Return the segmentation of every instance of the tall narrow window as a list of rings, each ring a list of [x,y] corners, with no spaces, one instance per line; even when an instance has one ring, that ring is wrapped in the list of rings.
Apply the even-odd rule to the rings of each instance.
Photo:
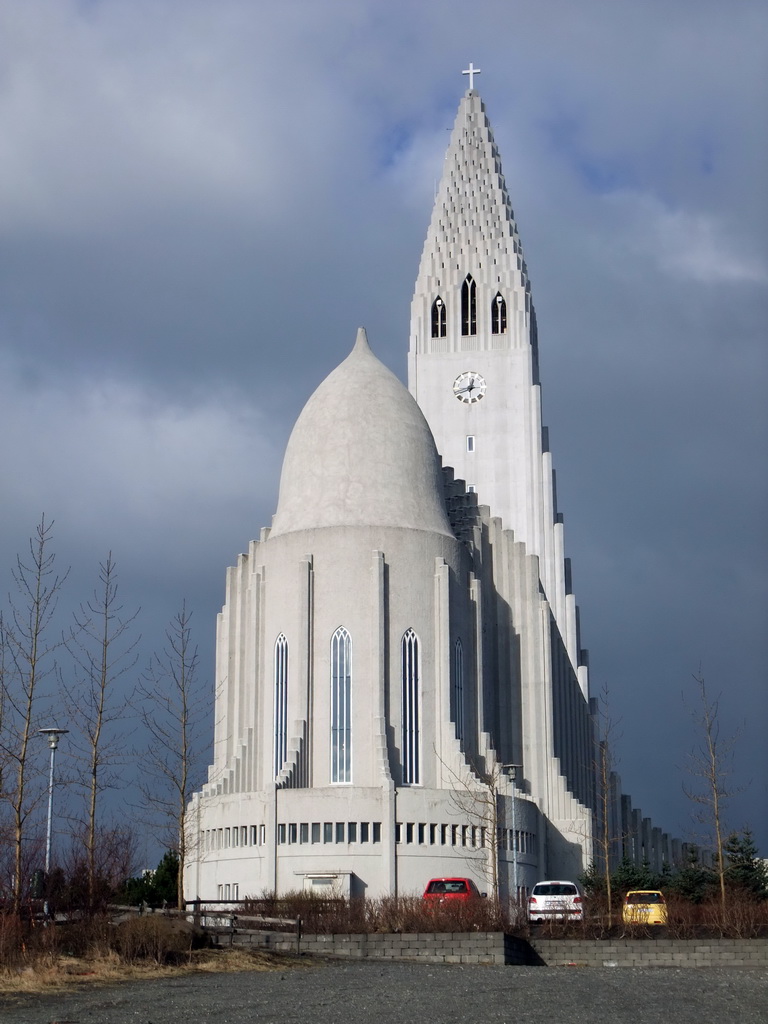
[[[441,338],[446,336],[446,312],[445,305],[441,297],[437,296],[432,305],[431,314],[431,336],[434,338]]]
[[[477,331],[476,296],[476,284],[471,275],[468,275],[462,285],[461,294],[461,334],[464,336],[475,335]]]
[[[351,783],[351,637],[345,628],[339,627],[333,635],[331,643],[331,783]]]
[[[404,635],[402,641],[402,739],[403,785],[416,785],[420,783],[420,690],[419,667],[419,641],[413,630],[409,629]]]
[[[492,334],[502,334],[506,332],[507,328],[507,317],[506,304],[505,299],[498,292],[492,302],[491,312]]]
[[[456,736],[459,740],[464,738],[464,670],[463,647],[460,638],[456,640],[454,651],[454,716]]]
[[[288,684],[288,643],[285,635],[281,633],[276,640],[274,654],[274,732],[273,736],[274,748],[274,774],[276,778],[282,769],[287,756]]]

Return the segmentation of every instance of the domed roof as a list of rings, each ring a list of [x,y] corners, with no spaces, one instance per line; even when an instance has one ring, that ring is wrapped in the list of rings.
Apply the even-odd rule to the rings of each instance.
[[[360,327],[352,353],[319,385],[299,416],[288,443],[282,471],[278,503],[270,537],[299,530],[341,526],[385,526],[425,530],[453,536],[445,509],[440,462],[431,431],[418,405],[403,384],[370,351],[365,330]]]

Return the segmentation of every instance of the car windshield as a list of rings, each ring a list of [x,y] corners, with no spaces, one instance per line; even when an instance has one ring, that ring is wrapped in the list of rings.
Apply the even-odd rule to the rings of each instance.
[[[548,883],[534,886],[533,895],[542,896],[572,896],[578,894],[575,885],[569,884]]]
[[[428,887],[428,893],[463,893],[467,891],[467,887],[464,881],[441,880],[431,882]]]
[[[626,898],[626,902],[632,904],[654,904],[664,902],[661,892],[630,892]]]

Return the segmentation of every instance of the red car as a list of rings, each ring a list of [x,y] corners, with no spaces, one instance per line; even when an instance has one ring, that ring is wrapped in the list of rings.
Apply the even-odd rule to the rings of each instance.
[[[487,893],[480,893],[475,883],[470,878],[436,878],[429,881],[423,895],[424,900],[441,902],[454,900],[465,901],[486,897]]]

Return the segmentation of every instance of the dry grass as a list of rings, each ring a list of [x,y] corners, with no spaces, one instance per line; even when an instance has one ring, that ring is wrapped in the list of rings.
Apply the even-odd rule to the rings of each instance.
[[[158,978],[177,977],[199,972],[222,973],[281,970],[309,966],[298,959],[266,952],[231,949],[225,950],[205,949],[192,951],[184,963],[169,965],[150,963],[126,963],[114,953],[96,957],[61,956],[48,963],[41,962],[22,968],[8,969],[0,966],[0,994],[43,993],[61,991],[76,985],[104,984],[135,980],[148,980]]]

